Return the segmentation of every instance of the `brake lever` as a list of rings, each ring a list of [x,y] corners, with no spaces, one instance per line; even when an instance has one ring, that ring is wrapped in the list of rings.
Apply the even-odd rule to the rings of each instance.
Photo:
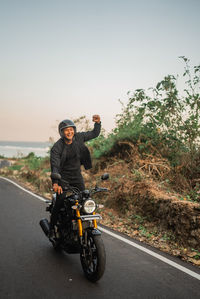
[[[110,190],[107,188],[102,188],[102,191],[108,192]]]
[[[95,186],[94,193],[103,192],[107,192],[110,191],[106,188],[102,188],[100,187],[96,188]]]

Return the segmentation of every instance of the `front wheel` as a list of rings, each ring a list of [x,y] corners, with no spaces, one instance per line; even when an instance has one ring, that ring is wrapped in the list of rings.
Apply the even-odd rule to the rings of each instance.
[[[105,270],[106,256],[104,245],[100,235],[94,235],[90,234],[92,235],[88,235],[87,242],[81,252],[81,253],[80,257],[82,266],[84,273],[89,280],[93,282],[95,282],[99,280],[102,276],[103,275]]]

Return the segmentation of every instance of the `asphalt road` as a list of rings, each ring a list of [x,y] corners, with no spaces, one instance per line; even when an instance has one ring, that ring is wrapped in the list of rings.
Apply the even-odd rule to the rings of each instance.
[[[104,233],[102,235],[105,245],[107,256],[107,263],[105,273],[103,277],[98,283],[94,284],[90,282],[84,277],[79,259],[79,255],[68,255],[64,253],[56,253],[42,231],[39,225],[40,219],[46,217],[45,207],[45,203],[21,190],[12,184],[0,178],[0,289],[0,298],[28,299],[33,298],[49,299],[54,298],[58,299],[67,298],[150,298],[158,298],[191,299],[200,298],[200,280],[193,277],[119,240]],[[182,262],[161,252],[160,254],[199,274],[200,272],[197,268]]]

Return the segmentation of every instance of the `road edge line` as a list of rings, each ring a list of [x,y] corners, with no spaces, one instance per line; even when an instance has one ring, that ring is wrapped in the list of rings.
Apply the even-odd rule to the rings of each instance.
[[[30,194],[31,195],[32,195],[40,200],[44,202],[46,202],[47,199],[45,199],[42,197],[38,195],[37,195],[21,186],[15,182],[7,178],[0,176],[0,179],[3,179],[13,184],[19,188],[20,189]]]
[[[199,280],[200,280],[200,275],[197,273],[193,271],[188,269],[185,267],[178,264],[163,256],[140,245],[123,237],[112,232],[104,228],[99,226],[99,228],[101,231],[106,233],[128,244],[150,255],[160,260],[165,263],[166,263],[175,268]]]
[[[171,266],[195,278],[199,280],[200,280],[200,274],[188,269],[187,268],[176,263],[167,258],[144,247],[138,244],[133,241],[131,241],[106,229],[100,226],[99,227],[99,228],[101,231],[106,233],[113,237],[130,245],[154,257]],[[42,198],[44,197],[39,196],[28,190],[18,184],[7,178],[0,176],[0,179],[3,179],[11,183],[16,186],[20,189],[35,197],[44,202],[46,202],[46,199]]]

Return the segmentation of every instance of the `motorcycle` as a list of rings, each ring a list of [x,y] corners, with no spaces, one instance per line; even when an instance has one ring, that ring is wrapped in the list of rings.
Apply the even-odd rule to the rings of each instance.
[[[50,241],[56,251],[63,250],[69,254],[80,254],[80,259],[83,271],[87,279],[93,282],[97,281],[104,275],[106,260],[106,255],[103,240],[102,242],[101,233],[98,229],[97,224],[98,220],[102,219],[101,215],[94,212],[98,208],[103,208],[102,204],[96,204],[92,197],[96,193],[105,191],[106,193],[109,189],[96,186],[90,190],[79,191],[79,189],[72,187],[63,188],[63,192],[65,192],[65,196],[63,206],[60,210],[58,216],[58,220],[54,230],[54,237],[48,241]],[[46,236],[48,237],[49,233],[49,221],[45,218],[40,221],[40,225]],[[46,203],[50,204],[47,206],[46,211],[51,212],[55,204],[56,198],[56,193],[54,193],[52,197],[52,201],[47,200]],[[59,174],[52,173],[51,177],[61,182],[66,183]],[[106,180],[110,177],[107,173],[101,176],[101,180]]]

